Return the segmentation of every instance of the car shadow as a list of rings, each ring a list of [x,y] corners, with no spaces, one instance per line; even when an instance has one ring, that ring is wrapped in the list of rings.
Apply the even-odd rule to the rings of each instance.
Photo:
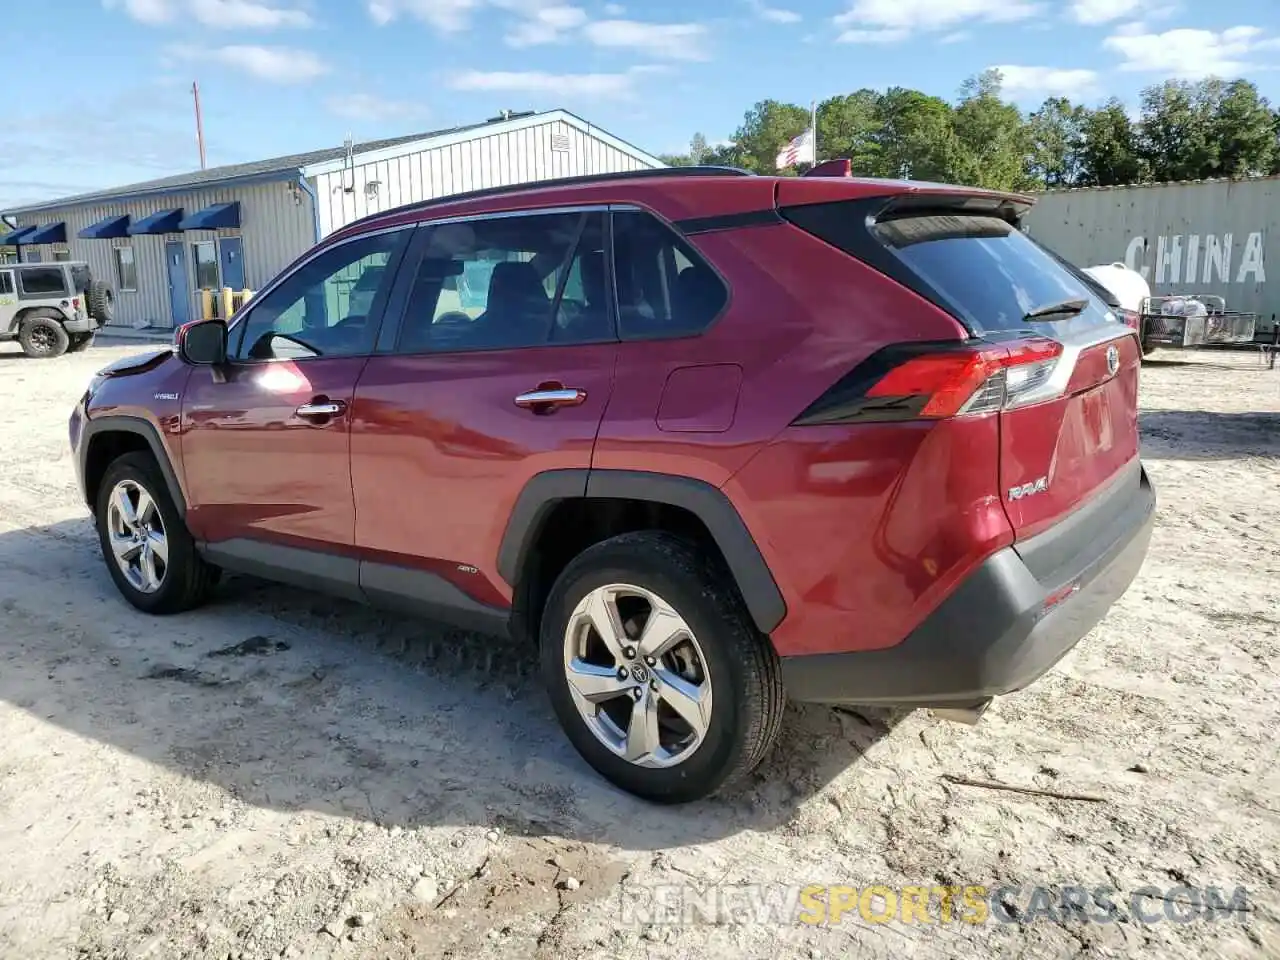
[[[1144,459],[1189,461],[1233,459],[1244,457],[1280,457],[1280,412],[1215,412],[1200,410],[1157,410],[1140,412],[1141,453]]]
[[[511,833],[607,843],[630,849],[654,850],[784,825],[796,817],[799,807],[860,760],[906,714],[793,705],[788,708],[779,746],[745,784],[705,801],[672,808],[646,803],[612,787],[585,765],[563,736],[543,693],[533,652],[509,640],[492,640],[249,578],[229,577],[208,606],[176,617],[147,617],[126,604],[110,581],[88,518],[0,534],[0,698],[57,726],[187,777],[213,784],[246,804],[288,812],[307,811],[398,827],[503,825]]]

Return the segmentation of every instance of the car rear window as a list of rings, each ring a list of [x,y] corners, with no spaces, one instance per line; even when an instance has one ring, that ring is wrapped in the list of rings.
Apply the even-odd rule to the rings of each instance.
[[[1092,314],[1100,323],[1106,320],[1107,310],[1094,291],[1052,256],[1007,221],[994,216],[943,213],[890,219],[873,225],[872,233],[948,303],[975,333],[1024,328],[1026,314],[1053,304],[1084,298],[1089,303],[1081,317]]]
[[[84,293],[89,287],[91,280],[91,272],[88,266],[84,265],[75,265],[70,268],[71,276],[75,293]]]

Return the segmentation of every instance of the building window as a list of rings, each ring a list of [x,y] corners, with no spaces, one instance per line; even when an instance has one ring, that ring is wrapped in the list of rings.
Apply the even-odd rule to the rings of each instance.
[[[137,275],[133,248],[125,246],[114,248],[118,290],[126,292],[135,292],[137,288]]]
[[[69,251],[55,251],[54,256],[54,260],[57,262],[69,262],[71,259],[71,255]]]
[[[220,285],[216,243],[212,241],[202,241],[192,244],[192,250],[195,273],[195,289],[218,289]]]
[[[11,295],[15,292],[13,284],[13,276],[11,272],[0,272],[0,295]]]

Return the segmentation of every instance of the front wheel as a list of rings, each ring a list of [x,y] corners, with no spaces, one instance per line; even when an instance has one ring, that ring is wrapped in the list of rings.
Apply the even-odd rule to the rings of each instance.
[[[672,804],[699,799],[750,773],[764,758],[777,737],[785,702],[778,659],[770,644],[754,627],[731,580],[715,560],[692,544],[660,531],[624,534],[588,548],[567,566],[553,586],[541,624],[541,663],[553,706],[571,742],[592,767],[618,786],[645,799]]]
[[[154,614],[169,614],[191,609],[204,601],[216,580],[217,572],[198,555],[194,542],[174,504],[159,469],[149,454],[127,453],[114,460],[107,469],[98,492],[96,518],[102,552],[112,578],[127,601],[140,610]]]

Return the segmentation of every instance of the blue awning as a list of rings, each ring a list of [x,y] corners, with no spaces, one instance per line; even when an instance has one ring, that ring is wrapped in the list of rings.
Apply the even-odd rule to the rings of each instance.
[[[66,228],[64,222],[54,222],[39,227],[21,242],[25,245],[31,245],[48,243],[61,244],[66,243]]]
[[[174,233],[180,231],[180,223],[183,217],[183,208],[160,211],[133,223],[127,229],[128,235],[149,235]]]
[[[208,230],[234,228],[240,228],[240,202],[232,202],[213,205],[203,209],[183,219],[179,224],[179,229],[184,231],[193,230]]]
[[[0,246],[17,246],[27,242],[27,237],[39,228],[35,226],[29,226],[16,229],[0,239]]]
[[[80,231],[77,236],[82,239],[115,239],[127,237],[130,223],[130,215],[121,215],[106,218]]]

